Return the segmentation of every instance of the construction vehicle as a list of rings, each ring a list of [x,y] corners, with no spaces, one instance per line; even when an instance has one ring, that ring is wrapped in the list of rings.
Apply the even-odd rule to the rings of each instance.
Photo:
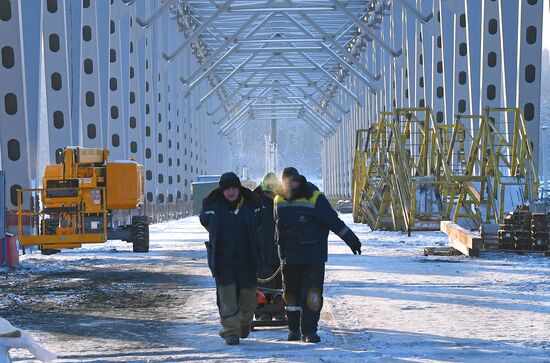
[[[22,246],[38,245],[44,254],[50,254],[66,248],[77,248],[86,243],[103,243],[109,240],[117,239],[133,243],[133,252],[149,252],[149,224],[148,217],[138,213],[144,201],[144,173],[143,166],[131,160],[117,161],[108,161],[108,149],[97,148],[67,147],[56,154],[56,164],[45,166],[42,189],[18,189],[18,219],[19,241]],[[131,215],[131,225],[114,225],[114,213],[123,214]],[[22,209],[23,193],[30,193],[35,207],[30,211]],[[34,223],[34,228],[23,225],[24,216],[30,216]]]

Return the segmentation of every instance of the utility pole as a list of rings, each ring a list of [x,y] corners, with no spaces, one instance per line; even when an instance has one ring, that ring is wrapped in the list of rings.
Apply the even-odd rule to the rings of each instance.
[[[270,136],[269,150],[270,154],[269,153],[270,161],[270,168],[267,172],[271,171],[276,172],[277,168],[277,154],[278,150],[277,133],[277,120],[275,119],[271,119]]]
[[[276,172],[277,168],[277,119],[275,115],[270,121],[269,145],[265,147],[267,147],[266,172]],[[279,96],[279,90],[275,89],[273,93],[274,98]],[[271,106],[271,113],[274,114],[275,112],[275,108]],[[271,104],[275,104],[275,100],[271,100]]]

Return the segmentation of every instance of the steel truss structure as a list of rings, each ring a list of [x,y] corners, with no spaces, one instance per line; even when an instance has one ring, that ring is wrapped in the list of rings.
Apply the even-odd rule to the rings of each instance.
[[[496,108],[511,107],[520,109],[525,118],[528,135],[532,142],[535,162],[539,159],[539,150],[542,25],[543,0],[522,0],[511,2],[500,0],[393,0],[390,8],[382,6],[380,1],[370,2],[378,6],[370,9],[369,13],[355,13],[355,19],[375,33],[376,37],[368,36],[365,31],[358,42],[364,49],[361,54],[361,61],[372,73],[381,75],[378,90],[366,92],[360,103],[354,103],[346,93],[339,89],[334,98],[340,104],[350,105],[350,113],[341,115],[342,127],[338,128],[336,134],[325,139],[323,153],[323,174],[325,191],[328,195],[342,197],[351,195],[355,130],[366,129],[380,121],[379,113],[397,108],[432,107],[437,125],[452,125],[456,115],[482,115],[486,107]],[[505,113],[494,117],[505,117],[495,121],[500,125],[511,127],[512,121]],[[351,73],[346,82],[347,86],[357,84],[358,79]],[[329,113],[338,114],[337,106],[329,105]]]
[[[6,172],[8,209],[16,209],[17,188],[39,187],[36,157],[47,152],[51,156],[63,145],[104,146],[111,150],[111,159],[134,158],[145,165],[147,198],[152,214],[177,208],[189,198],[189,183],[198,175],[228,170],[231,138],[255,120],[269,120],[274,130],[277,119],[291,119],[306,123],[323,138],[323,181],[328,196],[347,196],[351,194],[355,130],[369,128],[381,112],[389,112],[395,108],[432,107],[436,125],[452,124],[457,114],[481,114],[485,107],[519,107],[524,114],[532,144],[538,146],[542,17],[543,0],[520,0],[512,4],[499,0],[109,0],[44,0],[40,1],[0,0],[0,151]],[[46,107],[46,118],[38,118],[38,93]],[[39,93],[42,80],[46,89]],[[41,44],[40,56],[34,51]]]
[[[55,163],[55,150],[71,145],[109,148],[111,160],[122,160],[132,158],[144,165],[146,170],[146,194],[148,213],[158,220],[183,215],[190,196],[190,184],[197,175],[221,172],[228,166],[228,141],[217,134],[217,128],[212,124],[214,110],[220,107],[220,101],[213,97],[197,109],[199,92],[206,92],[201,84],[191,96],[180,78],[198,67],[191,47],[183,47],[171,63],[163,59],[162,54],[184,43],[186,34],[181,32],[169,9],[176,1],[142,0],[83,1],[49,0],[28,2],[20,0],[2,0],[0,4],[0,47],[1,53],[0,76],[0,143],[3,168],[6,172],[7,209],[17,209],[17,188],[39,187],[43,170],[35,161],[47,153],[46,163]],[[41,81],[46,87],[40,94],[43,117],[39,119],[38,104],[28,103],[28,95],[41,88]],[[24,54],[28,47],[41,49],[41,56]],[[23,205],[30,206],[30,200],[24,200]]]

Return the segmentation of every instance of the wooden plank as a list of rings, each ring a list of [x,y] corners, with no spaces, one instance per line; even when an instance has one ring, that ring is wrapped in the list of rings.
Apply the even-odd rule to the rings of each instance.
[[[456,224],[450,221],[441,221],[440,226],[440,230],[445,233],[449,236],[449,244],[454,248],[458,250],[464,254],[468,256],[479,256],[479,251],[483,245],[483,241],[482,237],[478,234],[467,230]]]
[[[479,255],[479,249],[474,249],[470,248],[463,244],[458,240],[456,239],[452,239],[449,235],[449,244],[455,249],[459,251],[463,254],[470,257],[478,257]]]

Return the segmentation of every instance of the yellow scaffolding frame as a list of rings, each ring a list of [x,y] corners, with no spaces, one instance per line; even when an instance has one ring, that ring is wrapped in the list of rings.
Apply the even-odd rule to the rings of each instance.
[[[447,182],[450,172],[441,161],[441,144],[431,109],[427,107],[417,108],[397,108],[390,112],[383,112],[379,123],[373,124],[369,130],[358,130],[356,140],[367,140],[364,145],[356,142],[354,181],[354,220],[368,223],[372,229],[388,229],[409,231],[415,229],[439,229],[438,219],[446,217],[439,195],[439,184]],[[437,207],[433,211],[433,203],[428,207],[427,198],[422,206],[416,201],[419,194],[426,197],[431,193]],[[438,168],[443,170],[442,176],[433,172]]]
[[[479,124],[478,129],[473,129],[478,134],[472,133],[473,139],[469,149],[467,161],[463,175],[457,175],[453,177],[460,185],[460,189],[452,218],[456,223],[460,218],[472,218],[478,223],[502,223],[506,212],[514,210],[516,205],[528,202],[532,204],[537,197],[538,185],[538,180],[531,142],[528,136],[524,118],[519,108],[486,108],[483,115],[467,116],[456,116],[455,127],[468,129],[463,120],[478,120]],[[513,199],[515,188],[517,199]],[[495,120],[505,120],[500,124]],[[469,213],[463,213],[462,210],[469,210]]]
[[[381,112],[379,123],[373,123],[370,128],[357,130],[353,177],[353,212],[355,221],[369,224],[372,230],[385,229],[408,231],[415,230],[439,230],[439,221],[451,219],[456,222],[467,219],[477,226],[481,223],[499,223],[507,211],[514,209],[515,205],[508,205],[515,187],[518,197],[517,204],[535,200],[538,187],[538,182],[532,149],[521,111],[516,108],[487,108],[482,115],[457,115],[452,125],[436,124],[430,107],[416,108],[397,108],[390,112]],[[503,118],[504,123],[497,122]]]

